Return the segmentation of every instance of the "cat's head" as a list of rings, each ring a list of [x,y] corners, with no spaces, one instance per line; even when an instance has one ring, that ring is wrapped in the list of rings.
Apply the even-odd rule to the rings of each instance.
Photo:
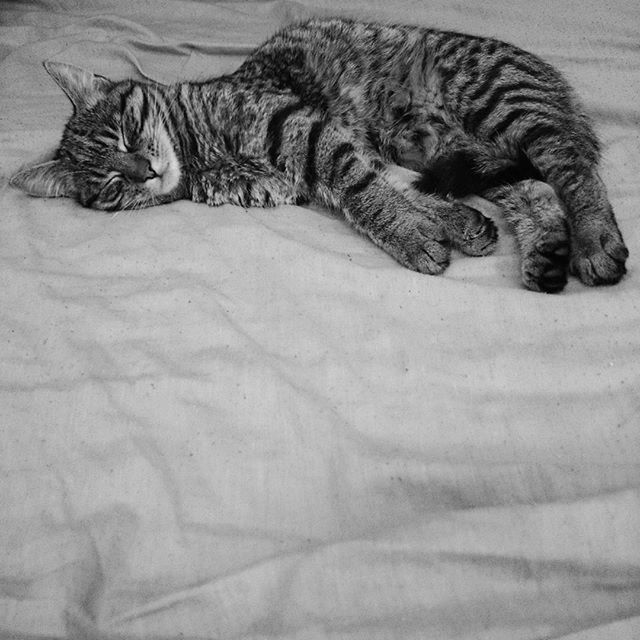
[[[153,85],[131,81],[115,82],[67,64],[47,62],[45,68],[73,103],[74,111],[65,128],[61,142],[52,160],[24,168],[14,175],[10,182],[33,196],[48,197],[73,197],[85,206],[105,210],[137,208],[174,200],[180,197],[182,186],[181,164],[176,150],[178,146],[164,122],[161,111],[160,89]]]

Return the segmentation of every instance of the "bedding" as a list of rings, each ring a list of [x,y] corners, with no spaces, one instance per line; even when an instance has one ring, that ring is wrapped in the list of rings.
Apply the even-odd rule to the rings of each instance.
[[[0,257],[2,268],[0,306],[0,637],[89,639],[468,640],[630,640],[640,637],[640,205],[640,4],[625,0],[552,3],[506,0],[466,5],[448,0],[342,3],[332,0],[227,2],[95,0],[43,0],[0,5]],[[478,203],[501,229],[497,252],[481,259],[457,255],[444,275],[430,278],[404,269],[332,213],[309,207],[284,206],[273,209],[212,208],[184,201],[138,212],[98,213],[66,199],[34,199],[8,186],[9,175],[56,146],[71,106],[41,65],[45,59],[72,63],[115,79],[131,76],[159,82],[204,78],[234,70],[250,50],[279,27],[302,17],[334,14],[422,24],[498,37],[540,54],[561,69],[580,93],[603,141],[603,173],[630,256],[627,276],[615,287],[589,289],[573,279],[559,296],[533,293],[521,287],[514,244],[498,209]]]

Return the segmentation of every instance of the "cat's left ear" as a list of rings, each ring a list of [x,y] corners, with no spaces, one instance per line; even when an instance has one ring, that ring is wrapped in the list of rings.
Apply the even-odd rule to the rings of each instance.
[[[22,169],[12,176],[9,183],[33,196],[42,197],[73,197],[77,194],[71,171],[59,160],[52,160]]]
[[[44,65],[46,70],[70,99],[76,111],[95,105],[99,100],[106,96],[113,83],[105,77],[95,74],[75,66],[59,62],[45,61]]]

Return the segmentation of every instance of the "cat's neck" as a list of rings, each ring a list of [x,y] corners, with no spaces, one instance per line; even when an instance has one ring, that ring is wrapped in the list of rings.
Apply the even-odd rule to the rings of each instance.
[[[253,146],[259,143],[261,122],[266,116],[254,100],[250,100],[238,83],[228,77],[215,79],[205,82],[187,82],[174,84],[166,87],[165,103],[169,112],[167,119],[172,130],[171,135],[177,144],[182,165],[188,170],[196,170],[211,163],[212,158],[240,154],[246,145]]]
[[[207,138],[211,129],[211,123],[218,97],[218,87],[215,82],[205,83],[194,83],[185,82],[173,84],[165,88],[165,102],[166,108],[165,121],[171,129],[170,134],[177,145],[182,165],[188,167],[198,165],[206,151]]]

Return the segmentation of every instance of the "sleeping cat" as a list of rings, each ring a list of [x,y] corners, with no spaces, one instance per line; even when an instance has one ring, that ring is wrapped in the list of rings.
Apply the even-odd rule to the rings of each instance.
[[[104,210],[135,209],[185,198],[215,206],[225,203],[264,207],[311,201],[341,211],[350,223],[403,265],[423,273],[439,274],[448,266],[452,246],[469,255],[486,255],[494,249],[498,233],[490,218],[454,199],[473,192],[501,206],[515,233],[519,248],[523,283],[530,289],[555,293],[565,286],[569,270],[587,285],[614,284],[623,277],[628,254],[597,170],[600,145],[571,88],[556,70],[530,53],[496,40],[411,26],[372,24],[343,19],[315,19],[283,29],[254,51],[235,73],[207,81],[163,85],[126,80],[118,83],[69,65],[51,62],[44,65],[75,106],[54,159],[18,172],[11,182],[34,196],[74,196],[82,205]]]

